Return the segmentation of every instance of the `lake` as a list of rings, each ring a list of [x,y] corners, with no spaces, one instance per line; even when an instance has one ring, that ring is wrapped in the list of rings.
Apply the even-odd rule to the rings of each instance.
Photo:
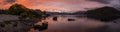
[[[52,16],[45,18],[47,19],[42,20],[42,22],[41,21],[36,23],[35,25],[43,25],[40,23],[45,22],[48,22],[48,27],[47,25],[46,29],[42,30],[39,31],[39,30],[31,28],[29,32],[120,32],[119,29],[120,31],[119,27],[120,27],[119,23],[109,22],[105,22],[92,19],[82,16],[70,15],[54,15],[56,16]],[[116,21],[120,20],[118,19],[119,20],[114,20]]]
[[[38,20],[34,19],[32,19],[37,21],[25,20],[12,20],[4,21],[0,22],[0,32],[120,32],[120,19],[117,19],[112,21],[106,22],[93,19],[89,18],[85,17],[87,16],[84,16],[80,15],[82,16],[72,15],[52,15],[54,16],[50,16],[46,18],[41,20],[42,19],[36,19]]]

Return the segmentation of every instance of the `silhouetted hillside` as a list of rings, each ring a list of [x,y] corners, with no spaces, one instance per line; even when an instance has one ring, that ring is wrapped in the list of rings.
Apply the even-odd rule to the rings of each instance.
[[[26,17],[31,18],[41,18],[49,16],[50,15],[46,14],[46,12],[39,10],[35,10],[27,8],[24,6],[20,4],[12,4],[14,5],[10,6],[11,7],[5,10],[0,9],[0,14],[15,15],[21,16],[18,18],[22,19],[23,18],[28,18]]]
[[[120,18],[120,11],[114,8],[110,7],[101,7],[103,8],[93,9],[95,10],[90,10],[86,12],[87,17],[99,20],[104,21],[109,21],[114,20]]]

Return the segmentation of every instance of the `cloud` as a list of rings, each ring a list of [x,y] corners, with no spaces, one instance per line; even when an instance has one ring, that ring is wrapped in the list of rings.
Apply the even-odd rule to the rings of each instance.
[[[27,7],[27,8],[34,9],[38,9],[50,11],[54,11],[65,12],[69,12],[82,11],[89,9],[98,8],[96,7],[101,7],[106,6],[104,4],[92,1],[80,0],[0,0],[2,4],[0,4],[1,6],[1,8],[10,8],[8,7],[15,3],[21,4]],[[5,1],[5,2],[4,3],[4,1]]]
[[[120,0],[114,0],[110,1],[110,4],[109,5],[116,8],[120,10]]]
[[[89,1],[94,1],[106,4],[108,4],[110,3],[108,2],[112,0],[88,0]]]
[[[106,6],[114,7],[115,8],[120,10],[120,0],[89,0],[87,1],[92,1],[101,3],[106,4]]]
[[[10,7],[12,3],[6,2],[8,0],[0,0],[0,9],[5,9]]]
[[[5,2],[12,3],[16,1],[17,0],[5,0]]]

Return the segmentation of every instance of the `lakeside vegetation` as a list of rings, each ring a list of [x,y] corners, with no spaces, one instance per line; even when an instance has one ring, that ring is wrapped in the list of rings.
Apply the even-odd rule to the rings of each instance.
[[[27,8],[24,6],[20,4],[15,4],[11,6],[9,6],[11,7],[6,10],[0,9],[0,14],[15,15],[18,15],[20,19],[27,18],[27,17],[30,18],[42,18],[50,15],[46,14],[46,12],[44,11],[42,11],[38,9],[35,10]]]

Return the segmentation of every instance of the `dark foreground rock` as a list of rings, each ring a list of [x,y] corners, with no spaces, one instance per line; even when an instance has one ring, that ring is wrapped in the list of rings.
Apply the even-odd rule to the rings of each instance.
[[[42,23],[42,25],[36,25],[32,27],[36,30],[38,30],[40,31],[48,29],[48,23],[46,22],[47,23]]]
[[[68,19],[68,21],[75,21],[75,19]]]
[[[53,17],[53,20],[56,21],[57,21],[57,17]]]
[[[6,21],[0,22],[0,32],[28,32],[30,29],[37,21],[25,20],[8,20],[10,21]]]

